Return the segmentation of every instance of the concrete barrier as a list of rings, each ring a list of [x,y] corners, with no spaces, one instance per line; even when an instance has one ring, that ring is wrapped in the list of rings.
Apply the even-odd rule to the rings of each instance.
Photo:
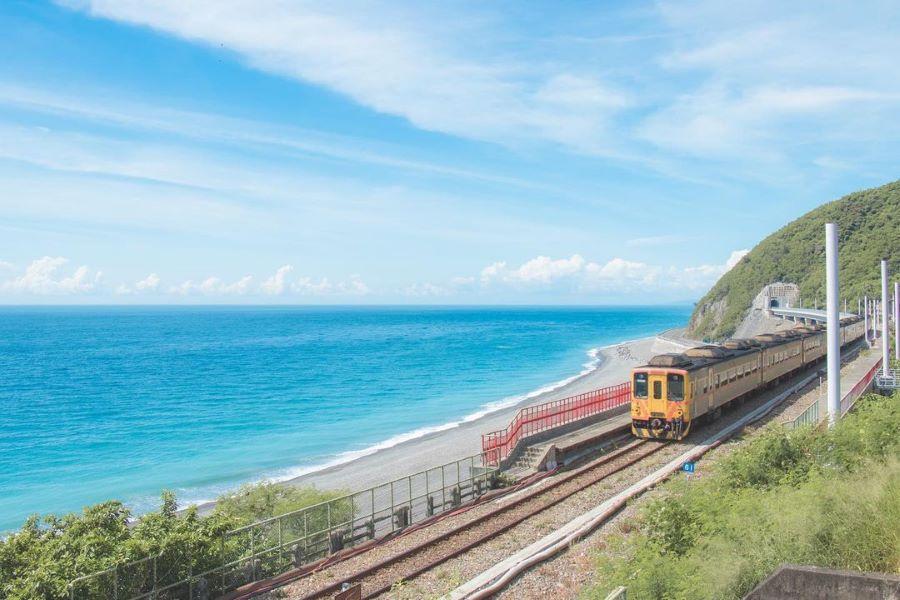
[[[746,596],[743,600],[828,600],[832,599],[853,600],[900,600],[900,577],[887,574],[834,570],[810,566],[803,566],[786,564],[780,567]]]

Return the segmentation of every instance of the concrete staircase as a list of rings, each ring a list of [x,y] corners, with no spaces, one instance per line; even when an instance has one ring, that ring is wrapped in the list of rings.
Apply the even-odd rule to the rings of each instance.
[[[542,444],[544,445],[529,446],[518,456],[510,469],[511,472],[520,473],[534,472],[537,471],[538,463],[541,459],[545,455],[550,444]]]

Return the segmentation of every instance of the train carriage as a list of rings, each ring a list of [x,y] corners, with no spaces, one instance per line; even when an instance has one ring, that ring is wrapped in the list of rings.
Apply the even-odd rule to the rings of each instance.
[[[802,345],[802,361],[804,365],[816,362],[825,356],[826,342],[826,338],[824,328],[818,325],[811,325],[798,328],[798,331],[803,334]]]
[[[695,420],[706,415],[716,415],[722,407],[776,383],[798,370],[822,360],[825,354],[825,332],[822,326],[805,326],[772,334],[761,335],[749,340],[730,340],[719,346],[707,345],[689,349],[682,353],[663,354],[653,357],[647,365],[633,369],[631,410],[632,432],[639,437],[669,439],[681,439],[686,436]],[[863,336],[863,328],[857,317],[842,321],[842,346],[851,343]]]
[[[768,384],[779,381],[785,376],[799,368],[803,365],[802,358],[802,339],[801,334],[789,330],[771,334],[762,335],[755,338],[765,345],[762,353],[763,373],[763,384]]]

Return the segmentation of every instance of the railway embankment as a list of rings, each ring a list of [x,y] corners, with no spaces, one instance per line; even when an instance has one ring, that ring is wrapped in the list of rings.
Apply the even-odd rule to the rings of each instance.
[[[782,563],[805,564],[837,569],[892,573],[900,572],[900,464],[900,394],[888,397],[870,394],[859,401],[857,407],[833,429],[806,427],[790,430],[771,423],[746,431],[741,437],[710,452],[694,475],[682,474],[663,485],[628,509],[602,533],[554,564],[548,564],[507,590],[505,597],[526,597],[539,591],[537,580],[546,575],[541,592],[570,588],[562,597],[605,598],[608,592],[621,584],[627,586],[629,598],[683,597],[688,598],[741,598]],[[559,580],[554,574],[566,573],[567,581]]]

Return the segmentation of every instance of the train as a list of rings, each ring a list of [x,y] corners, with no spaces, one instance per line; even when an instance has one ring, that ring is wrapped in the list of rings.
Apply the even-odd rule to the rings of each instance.
[[[698,418],[718,418],[723,407],[777,384],[800,370],[824,360],[826,353],[825,326],[812,324],[747,339],[731,339],[720,345],[704,345],[688,349],[682,353],[668,353],[655,356],[645,365],[633,369],[631,383],[631,427],[633,435],[643,438],[681,440],[689,434],[692,425]],[[864,335],[864,322],[857,316],[841,319],[841,346],[852,344]]]

